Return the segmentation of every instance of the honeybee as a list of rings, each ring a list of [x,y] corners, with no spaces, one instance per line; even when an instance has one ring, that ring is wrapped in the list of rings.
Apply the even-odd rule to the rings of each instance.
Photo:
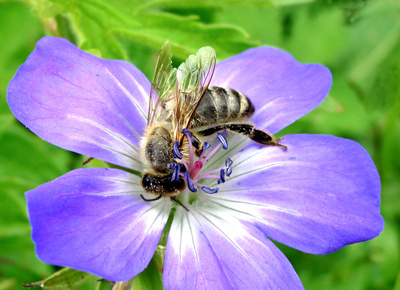
[[[191,145],[200,153],[202,146],[201,138],[224,130],[239,133],[260,144],[286,147],[278,142],[274,137],[263,131],[256,129],[253,124],[245,121],[251,117],[255,111],[253,103],[243,94],[230,88],[208,87],[213,75],[216,62],[215,51],[210,47],[204,47],[199,50],[196,55],[192,55],[177,68],[172,68],[171,61],[172,55],[170,45],[166,42],[159,53],[152,81],[148,114],[148,121],[145,136],[141,145],[145,167],[142,177],[142,186],[146,192],[158,196],[152,199],[147,199],[141,196],[145,201],[153,201],[165,197],[170,197],[179,203],[174,197],[187,187],[186,182],[182,175],[173,177],[174,171],[171,167],[180,164],[179,159],[174,156],[174,145],[181,152],[188,152],[189,144],[181,130],[188,129],[192,132]]]

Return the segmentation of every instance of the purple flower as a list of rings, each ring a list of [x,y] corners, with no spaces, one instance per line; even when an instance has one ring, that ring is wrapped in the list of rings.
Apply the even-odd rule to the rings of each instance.
[[[301,282],[290,263],[270,239],[308,253],[326,254],[353,243],[365,241],[376,237],[384,227],[380,212],[380,183],[377,171],[368,153],[354,141],[331,136],[302,134],[287,136],[280,142],[289,148],[285,152],[281,147],[261,146],[237,135],[230,135],[228,150],[218,149],[200,171],[225,168],[231,175],[220,177],[219,193],[209,194],[199,189],[193,194],[187,189],[181,193],[181,200],[189,211],[168,198],[146,203],[139,195],[144,194],[140,176],[120,169],[91,168],[77,169],[27,192],[28,209],[38,256],[45,262],[80,269],[114,281],[127,280],[144,270],[153,256],[172,207],[176,208],[166,245],[163,281],[166,289],[301,289]],[[99,59],[79,49],[63,38],[45,37],[18,71],[8,88],[8,102],[15,116],[39,137],[65,149],[96,158],[138,172],[142,171],[140,144],[146,125],[150,83],[136,67],[124,61]],[[331,85],[331,74],[327,68],[316,64],[299,64],[287,53],[275,48],[262,47],[249,50],[217,64],[211,85],[235,89],[249,97],[256,109],[252,122],[259,128],[274,134],[315,108],[326,97]],[[216,187],[218,178],[205,178],[203,184],[211,189]]]

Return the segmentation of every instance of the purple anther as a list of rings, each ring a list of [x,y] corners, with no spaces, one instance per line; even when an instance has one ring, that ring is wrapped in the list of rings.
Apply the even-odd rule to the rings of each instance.
[[[185,177],[187,184],[188,187],[190,191],[195,192],[197,192],[197,190],[194,185],[190,177],[190,176],[189,172],[185,172]]]
[[[177,163],[174,169],[174,171],[171,177],[171,181],[178,181],[179,179],[180,172],[181,166],[181,164],[179,163]]]
[[[219,179],[223,184],[225,181],[225,170],[224,169],[220,169],[220,179]]]
[[[189,130],[185,128],[185,130],[184,128],[181,132],[189,137],[192,137],[192,132]]]
[[[210,143],[204,142],[203,146],[203,150],[206,150],[212,146],[209,144]]]
[[[227,150],[228,148],[228,143],[226,139],[221,133],[217,133],[217,136],[222,145],[224,150]]]
[[[183,155],[180,151],[179,148],[179,142],[180,141],[176,140],[173,146],[173,152],[174,158],[182,159]]]
[[[227,167],[231,166],[233,162],[231,158],[228,157],[225,162],[225,166],[227,166]]]
[[[205,186],[204,185],[201,189],[205,192],[209,194],[213,194],[218,192],[219,190],[218,186],[217,188],[210,189],[212,188],[210,188]]]
[[[230,177],[229,176],[231,175],[232,171],[232,167],[233,163],[232,159],[228,157],[225,162],[226,168],[227,166],[226,171],[226,176]]]

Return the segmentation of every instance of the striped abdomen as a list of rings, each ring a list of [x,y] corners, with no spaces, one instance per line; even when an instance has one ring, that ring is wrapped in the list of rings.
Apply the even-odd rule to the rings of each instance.
[[[254,107],[248,98],[240,92],[230,89],[218,87],[209,87],[202,99],[195,113],[189,128],[193,128],[217,124],[221,124],[250,118],[254,112]]]

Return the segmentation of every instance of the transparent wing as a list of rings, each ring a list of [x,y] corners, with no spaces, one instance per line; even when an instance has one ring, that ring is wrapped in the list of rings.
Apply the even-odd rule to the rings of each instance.
[[[190,55],[186,61],[180,65],[176,73],[176,82],[174,91],[171,99],[167,103],[171,113],[175,140],[180,140],[182,136],[181,132],[184,128],[188,128],[194,114],[209,85],[215,69],[216,57],[214,49],[210,47],[203,47],[198,51],[196,55]]]
[[[162,47],[158,56],[154,73],[152,83],[150,94],[149,106],[148,111],[148,126],[152,124],[155,120],[166,114],[165,105],[166,102],[170,97],[174,90],[175,85],[176,81],[176,69],[173,69],[171,63],[172,55],[170,42],[166,41]]]

